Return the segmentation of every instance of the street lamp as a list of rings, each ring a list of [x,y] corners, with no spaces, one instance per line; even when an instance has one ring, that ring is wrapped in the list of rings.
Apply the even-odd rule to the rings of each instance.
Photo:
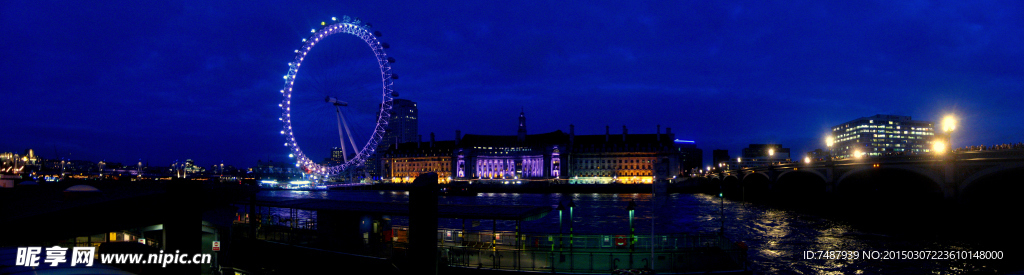
[[[720,199],[720,229],[719,233],[720,235],[724,235],[724,189],[723,185],[725,184],[720,184],[720,192],[718,195]]]
[[[774,149],[769,149],[769,165],[770,167],[773,163],[774,157],[773,157],[775,152]]]
[[[943,118],[942,125],[944,132],[951,132],[955,130],[956,126],[956,121],[955,117],[951,115],[948,115]]]
[[[558,210],[559,214],[559,241],[558,239],[559,249],[563,248],[562,247],[562,230],[563,210],[565,210],[565,208],[561,201],[560,201],[558,206],[556,209]],[[552,244],[552,250],[554,250],[554,244]]]
[[[943,141],[937,140],[933,142],[933,152],[938,155],[940,155],[944,154],[947,149],[946,150],[946,145]]]
[[[810,158],[805,156],[804,162],[806,163],[804,164],[810,164],[811,160]]]
[[[943,130],[946,134],[946,143],[948,143],[949,147],[952,148],[952,144],[951,137],[953,131],[955,130],[957,122],[955,117],[952,115],[948,115],[943,118],[942,122],[942,126]]]
[[[572,237],[573,239],[573,212],[575,206],[576,208],[576,205],[572,199],[570,197],[569,204],[568,202],[567,206],[569,209],[570,223],[569,221],[570,227],[570,247],[572,247],[573,242]]]
[[[574,239],[573,228],[573,210],[576,205],[575,205],[574,201],[570,198],[568,205],[567,205],[569,209],[570,215],[570,223],[569,221],[570,227],[570,241],[569,239],[570,247],[570,269],[571,271],[573,266],[574,268],[574,259],[575,257],[573,255],[574,251],[574,244],[573,237]]]
[[[832,154],[832,147],[834,144],[834,137],[830,136],[827,136],[825,142],[828,149],[828,158],[830,161],[832,157],[831,152]]]

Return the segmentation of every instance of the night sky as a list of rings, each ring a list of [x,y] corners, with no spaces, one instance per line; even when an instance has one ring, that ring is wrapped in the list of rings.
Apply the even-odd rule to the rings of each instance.
[[[821,147],[830,127],[860,117],[882,114],[910,115],[915,119],[936,121],[949,112],[962,118],[954,139],[955,146],[1024,142],[1024,18],[1020,1],[853,1],[847,5],[822,1],[616,1],[548,2],[488,1],[328,1],[314,4],[277,1],[162,2],[158,1],[38,1],[8,0],[0,2],[2,106],[0,110],[0,151],[21,153],[30,147],[45,158],[61,157],[132,164],[139,160],[161,167],[190,157],[203,167],[222,162],[241,167],[253,166],[258,159],[288,160],[278,122],[282,80],[294,51],[315,26],[333,16],[353,15],[373,24],[391,46],[387,54],[397,60],[393,70],[401,76],[394,85],[403,98],[419,102],[421,135],[435,132],[439,140],[454,139],[454,133],[515,135],[519,111],[525,110],[529,134],[576,128],[576,134],[603,134],[605,124],[617,135],[625,124],[631,133],[653,133],[658,125],[671,128],[678,138],[695,140],[709,163],[712,149],[728,149],[733,156],[749,143],[781,143],[798,154]]]

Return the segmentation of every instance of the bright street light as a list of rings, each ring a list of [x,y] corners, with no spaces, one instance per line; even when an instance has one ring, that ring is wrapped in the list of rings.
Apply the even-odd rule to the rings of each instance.
[[[933,151],[937,154],[943,154],[946,150],[946,145],[944,142],[936,140],[937,141],[933,141]]]
[[[854,155],[857,158],[861,158],[862,156],[862,152],[859,150],[855,150]]]
[[[827,138],[826,136],[826,143],[827,147],[832,147],[834,143],[834,138],[832,136],[828,136]]]
[[[809,157],[805,157],[804,161],[806,164],[810,164],[811,160]]]
[[[943,118],[942,123],[942,128],[944,132],[951,132],[955,130],[956,126],[956,121],[955,117],[951,115],[948,115]]]

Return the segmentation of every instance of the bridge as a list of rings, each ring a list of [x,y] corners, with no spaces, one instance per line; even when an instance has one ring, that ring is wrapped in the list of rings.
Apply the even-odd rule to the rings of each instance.
[[[1024,150],[1003,150],[999,151],[973,151],[952,153],[943,155],[924,155],[866,158],[806,163],[802,162],[742,169],[720,169],[709,175],[707,179],[710,186],[719,186],[725,195],[743,199],[771,197],[782,198],[823,195],[829,196],[900,199],[910,198],[970,205],[990,205],[994,203],[1011,201],[1024,191],[1020,182],[1024,175]]]

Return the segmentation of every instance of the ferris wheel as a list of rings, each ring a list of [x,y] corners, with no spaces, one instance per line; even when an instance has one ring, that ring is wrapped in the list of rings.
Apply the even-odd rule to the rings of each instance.
[[[301,47],[294,51],[294,58],[288,65],[288,72],[284,76],[283,99],[279,106],[283,112],[279,119],[284,123],[281,133],[297,168],[316,179],[323,179],[362,166],[367,159],[373,155],[388,129],[388,121],[392,114],[392,99],[399,94],[392,89],[393,81],[399,77],[392,72],[391,64],[396,61],[384,52],[390,46],[377,40],[382,34],[378,31],[372,31],[369,23],[345,16],[341,18],[334,17],[311,30],[311,35],[304,39]],[[359,143],[355,140],[366,140]]]

